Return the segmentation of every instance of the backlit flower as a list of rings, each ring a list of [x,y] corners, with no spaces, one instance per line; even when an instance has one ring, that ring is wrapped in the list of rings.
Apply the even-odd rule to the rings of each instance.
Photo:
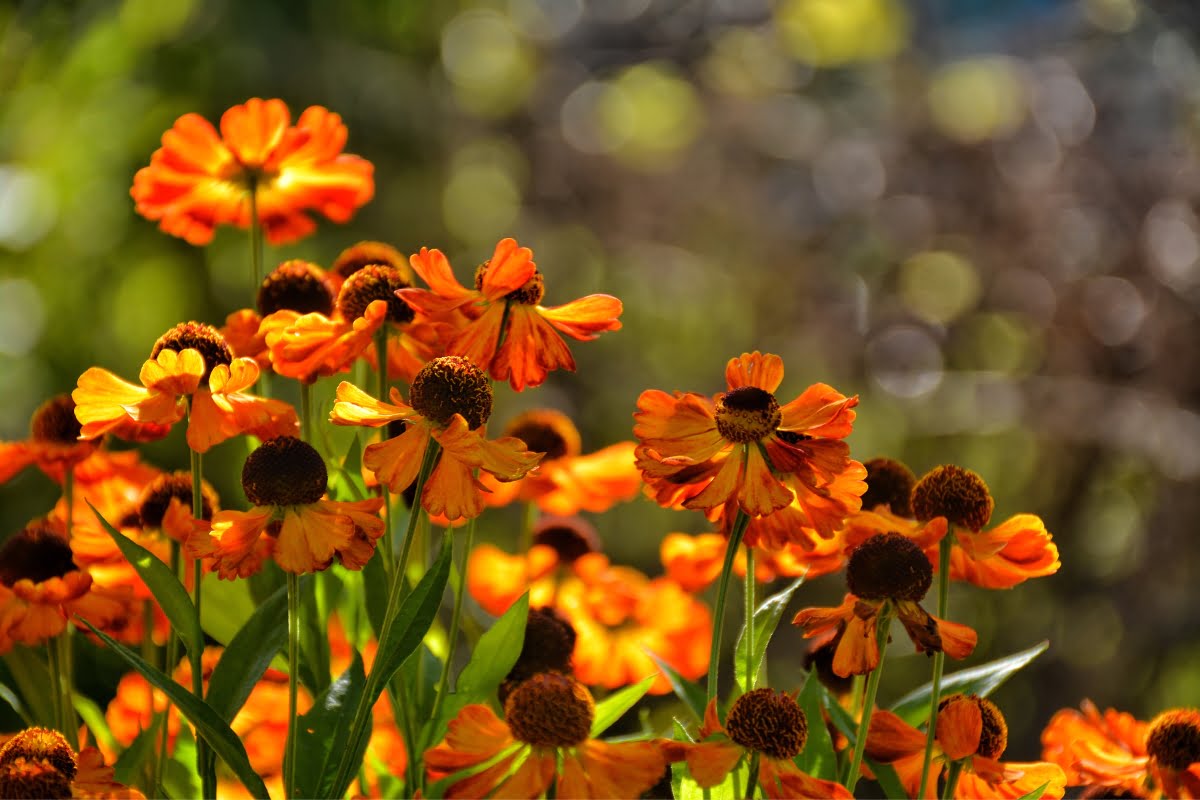
[[[57,482],[63,482],[67,470],[84,460],[96,450],[99,443],[79,440],[81,426],[74,413],[75,403],[69,395],[63,394],[54,397],[42,404],[35,412],[31,421],[31,434],[28,440],[17,442],[0,442],[0,485],[31,465],[35,465],[44,473]]]
[[[161,230],[198,246],[211,242],[216,225],[231,224],[245,229],[251,222],[251,191],[256,194],[257,214],[270,243],[288,243],[312,233],[316,226],[308,212],[316,211],[334,222],[344,223],[374,195],[373,165],[360,157],[342,153],[348,133],[339,115],[317,105],[306,109],[293,127],[289,110],[282,100],[253,98],[224,112],[220,121],[220,133],[206,120],[194,112],[184,115],[162,136],[162,147],[153,153],[150,165],[137,171],[131,191],[139,215],[159,223]]]
[[[120,434],[125,426],[170,426],[188,416],[187,440],[190,449],[201,453],[233,436],[248,434],[264,439],[297,432],[299,423],[294,410],[288,403],[244,393],[258,379],[258,367],[251,358],[233,358],[229,348],[214,327],[189,321],[176,327],[159,339],[140,372],[141,387],[127,382],[100,368],[94,366],[81,375],[72,396],[76,404],[75,415],[82,424],[81,438],[93,439],[111,431]]]
[[[332,314],[335,296],[332,280],[318,265],[294,258],[282,263],[266,276],[259,288],[254,309],[243,309],[230,313],[220,331],[235,357],[253,358],[262,370],[271,366],[265,333],[261,328],[263,318],[281,311],[291,312],[298,316],[309,313]]]
[[[972,695],[957,694],[941,699],[936,723],[935,756],[936,768],[931,770],[924,793],[918,793],[924,757],[926,735],[909,725],[896,715],[886,710],[876,710],[871,719],[865,751],[873,760],[892,764],[909,797],[936,796],[937,782],[945,764],[956,761],[963,765],[953,796],[965,800],[1017,800],[1044,785],[1043,797],[1056,800],[1065,794],[1066,776],[1057,764],[1045,762],[1019,763],[998,761],[1007,746],[1007,726],[1001,711],[989,700]]]
[[[720,576],[729,540],[723,534],[711,533],[695,535],[668,533],[660,544],[660,557],[667,575],[678,582],[689,592],[702,592]],[[755,549],[755,574],[757,582],[768,583],[779,578],[793,578],[803,575],[810,579],[837,571],[846,563],[842,542],[837,537],[827,540],[820,540],[814,549],[808,550],[797,544],[790,544],[779,550]],[[734,574],[743,578],[746,571],[745,548],[739,550],[734,561]]]
[[[509,437],[489,441],[479,429],[488,418],[492,408],[492,390],[486,374],[464,357],[450,356],[433,359],[415,376],[410,395],[412,405],[404,404],[397,389],[391,389],[391,403],[378,400],[347,381],[338,386],[336,403],[329,419],[336,424],[379,427],[400,419],[407,423],[403,434],[368,446],[363,453],[363,463],[392,493],[400,493],[415,482],[430,439],[439,443],[442,452],[424,487],[419,503],[432,515],[442,515],[449,521],[477,516],[484,508],[480,486],[473,473],[477,468],[504,482],[521,478],[541,460],[541,454],[528,451],[521,440]]]
[[[325,570],[335,558],[348,569],[361,569],[374,552],[376,540],[384,533],[384,523],[377,515],[384,502],[381,497],[352,502],[322,500],[327,488],[327,469],[321,455],[309,445],[294,437],[280,437],[264,443],[247,458],[242,471],[242,488],[254,507],[247,511],[222,511],[213,515],[211,525],[198,525],[184,545],[189,557],[203,558],[222,579],[246,578],[260,570],[264,559],[271,556],[282,570],[295,574]]]
[[[444,795],[449,798],[537,798],[553,787],[555,796],[566,798],[604,798],[637,797],[655,784],[667,765],[658,740],[611,743],[589,738],[596,707],[590,693],[583,685],[567,676],[543,672],[517,686],[506,699],[503,721],[486,704],[467,705],[450,724],[444,740],[424,753],[429,782],[449,779]]]
[[[729,502],[751,516],[765,516],[794,505],[804,526],[829,539],[848,515],[859,509],[865,470],[849,457],[849,447],[841,440],[851,432],[857,397],[847,398],[825,384],[815,384],[793,401],[781,406],[772,394],[783,380],[783,363],[778,356],[754,352],[729,361],[726,368],[727,391],[712,398],[698,394],[647,390],[639,396],[634,433],[642,443],[637,449],[637,463],[652,494],[661,505],[708,510],[715,518]],[[809,538],[798,531],[791,541]]]
[[[413,269],[430,286],[429,290],[413,288],[401,290],[400,296],[417,310],[433,316],[457,309],[463,312],[470,320],[448,346],[447,353],[467,357],[474,363],[485,366],[495,380],[507,380],[515,391],[541,384],[553,369],[575,370],[575,362],[560,333],[581,341],[589,341],[605,331],[619,330],[622,304],[616,297],[596,293],[554,308],[540,305],[544,295],[544,278],[534,265],[532,251],[510,238],[498,242],[491,258],[477,269],[473,289],[464,288],[455,278],[447,258],[438,250],[423,248],[409,260]]]
[[[879,663],[877,623],[880,612],[885,604],[891,604],[918,652],[944,652],[955,659],[963,659],[974,650],[978,635],[969,627],[933,617],[919,605],[932,584],[932,567],[922,550],[908,538],[898,534],[879,534],[866,541],[851,553],[846,572],[849,591],[840,606],[831,608],[810,608],[799,611],[792,623],[803,628],[805,639],[844,628],[833,661],[833,671],[840,676],[870,673]]]
[[[808,719],[792,695],[760,687],[744,694],[735,701],[723,726],[718,716],[715,697],[707,706],[704,721],[695,743],[669,742],[667,748],[673,759],[685,760],[693,779],[703,788],[718,786],[742,760],[758,755],[757,783],[766,798],[835,798],[849,800],[854,796],[841,784],[812,777],[796,766],[793,759],[803,751],[808,737]]]
[[[115,782],[113,768],[105,766],[102,754],[94,747],[86,747],[76,754],[62,734],[55,730],[35,727],[26,729],[14,735],[0,738],[0,798],[104,798],[108,800],[143,800],[142,792]]]

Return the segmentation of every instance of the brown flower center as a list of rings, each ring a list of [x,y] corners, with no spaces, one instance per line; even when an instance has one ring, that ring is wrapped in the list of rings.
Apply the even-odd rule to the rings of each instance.
[[[897,460],[882,457],[869,460],[864,465],[867,471],[867,490],[862,497],[862,509],[869,510],[881,505],[887,505],[892,513],[905,518],[912,516],[910,497],[916,481],[914,473],[905,465]]]
[[[954,465],[944,465],[935,468],[920,479],[912,490],[911,507],[916,519],[926,521],[938,516],[945,516],[950,523],[978,532],[988,523],[994,506],[994,502],[986,483],[977,473]]]
[[[201,380],[201,385],[206,386],[212,371],[218,365],[230,365],[234,357],[224,338],[216,328],[208,324],[191,321],[179,324],[161,336],[156,342],[151,351],[150,358],[155,359],[163,349],[179,352],[188,349],[196,349],[201,355],[205,364],[205,371]]]
[[[65,776],[69,781],[75,777],[77,769],[76,755],[65,738],[56,730],[38,727],[23,730],[10,739],[0,748],[0,766],[8,766],[18,759],[45,761],[54,769]]]
[[[492,412],[493,392],[488,375],[463,356],[446,356],[433,359],[418,372],[412,383],[410,397],[412,407],[427,419],[439,425],[445,426],[455,413],[462,415],[472,431],[486,422]]]
[[[334,297],[324,278],[322,271],[318,266],[306,261],[297,259],[283,262],[265,278],[257,294],[257,307],[261,315],[266,316],[280,310],[288,310],[303,314],[315,312],[328,316],[332,313]]]
[[[583,743],[588,738],[595,713],[595,706],[590,692],[579,682],[567,676],[555,673],[540,673],[518,685],[509,695],[505,703],[506,720],[516,738],[531,745],[542,747],[572,747]]]
[[[545,453],[542,464],[566,456],[577,456],[581,451],[581,442],[579,432],[568,416],[560,411],[547,409],[525,411],[513,419],[505,428],[504,435],[519,438],[525,442],[527,449],[533,452]]]
[[[522,647],[517,660],[499,689],[500,702],[504,703],[511,692],[521,683],[539,673],[552,672],[567,674],[572,673],[571,660],[576,640],[576,633],[572,625],[551,607],[529,609]]]
[[[393,246],[380,241],[362,241],[342,251],[332,265],[331,271],[345,279],[369,265],[381,265],[390,267],[400,272],[401,276],[411,285],[413,277],[411,269],[405,256]]]
[[[874,534],[855,549],[848,559],[846,575],[848,588],[854,595],[867,600],[889,599],[919,601],[925,596],[932,584],[932,566],[919,546],[907,537],[897,533]]]
[[[242,470],[242,485],[248,499],[253,505],[278,507],[314,504],[320,500],[327,488],[327,469],[321,456],[312,446],[295,437],[279,437],[265,442],[248,457]]]
[[[544,297],[544,278],[536,268],[531,278],[519,288],[507,294],[505,299],[514,303],[524,305],[538,305]],[[490,266],[490,261],[486,261],[477,268],[474,277],[474,285],[477,290],[482,290],[483,280]]]
[[[337,307],[345,320],[353,320],[362,316],[372,301],[386,300],[388,308],[386,320],[398,324],[410,322],[415,316],[414,310],[396,294],[398,290],[411,287],[411,283],[400,271],[388,266],[373,264],[364,267],[353,273],[342,286],[337,302]]]
[[[31,421],[31,432],[33,440],[63,444],[79,444],[78,439],[81,432],[81,425],[74,413],[75,403],[69,394],[61,394],[53,397],[42,404],[35,412]]]
[[[0,766],[0,800],[62,800],[73,796],[71,779],[57,769],[48,761],[44,759],[31,760],[21,757]]]
[[[534,543],[548,546],[554,549],[562,563],[570,564],[584,555],[601,550],[600,540],[593,526],[581,517],[544,517],[538,522],[533,534]]]
[[[998,759],[1006,749],[1008,733],[1005,718],[997,706],[990,700],[974,695],[955,694],[939,701],[939,713],[954,703],[963,702],[974,703],[979,709],[982,721],[980,740],[976,754],[991,759]]]
[[[1200,712],[1194,709],[1177,709],[1164,712],[1153,720],[1148,731],[1146,745],[1148,754],[1154,758],[1162,765],[1173,770],[1183,770],[1200,761]]]
[[[782,421],[782,416],[778,402],[772,394],[757,387],[748,386],[737,388],[723,394],[716,402],[716,425],[723,438],[734,443],[744,443],[761,440],[777,430]]]
[[[163,520],[172,498],[178,498],[190,512],[193,504],[192,482],[191,473],[184,470],[160,475],[145,487],[139,499],[137,509],[138,521],[142,527],[155,528],[161,527]],[[202,509],[202,519],[211,519],[213,512],[219,509],[219,502],[215,491],[207,481],[202,481],[201,489]]]
[[[792,697],[785,693],[766,688],[751,690],[739,698],[731,708],[725,724],[726,732],[733,741],[746,748],[775,759],[792,759],[804,749],[808,733],[808,723],[804,712]]]
[[[10,587],[23,579],[28,579],[35,583],[62,576],[78,569],[73,559],[73,554],[68,542],[45,522],[33,522],[18,533],[9,538],[0,549],[0,583]]]

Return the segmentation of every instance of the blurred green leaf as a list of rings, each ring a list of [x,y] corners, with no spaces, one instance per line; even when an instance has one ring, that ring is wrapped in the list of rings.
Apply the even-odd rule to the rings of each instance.
[[[114,765],[114,778],[117,782],[128,785],[135,785],[139,782],[140,774],[143,765],[154,752],[159,740],[158,731],[164,717],[160,714],[155,714],[152,718],[150,727],[141,730],[127,748],[123,750]]]

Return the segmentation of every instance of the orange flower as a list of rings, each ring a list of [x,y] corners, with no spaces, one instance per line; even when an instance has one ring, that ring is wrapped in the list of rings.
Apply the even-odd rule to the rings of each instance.
[[[602,332],[620,329],[621,301],[608,295],[594,294],[553,308],[540,305],[544,295],[544,279],[532,259],[532,250],[520,247],[510,238],[498,242],[491,258],[476,271],[474,290],[459,285],[445,256],[439,250],[423,248],[409,259],[413,270],[429,284],[430,290],[411,288],[402,290],[399,295],[415,309],[434,317],[456,309],[462,311],[470,320],[448,346],[447,353],[465,356],[477,364],[485,365],[494,380],[508,380],[515,391],[543,383],[551,369],[575,370],[575,362],[559,332],[581,341],[592,340]]]
[[[699,394],[647,390],[639,397],[634,432],[641,442],[635,454],[651,495],[662,505],[708,510],[713,518],[722,513],[722,507],[734,503],[750,516],[765,516],[794,505],[804,525],[829,539],[848,515],[859,509],[865,471],[861,464],[849,458],[849,447],[841,440],[851,432],[857,397],[847,398],[825,384],[812,385],[800,397],[781,407],[772,394],[783,380],[783,361],[776,355],[754,352],[729,361],[726,368],[728,391],[711,399]],[[799,529],[787,541],[804,541],[810,538]]]
[[[249,434],[265,439],[298,431],[298,420],[293,408],[287,403],[243,393],[258,380],[258,367],[251,358],[233,358],[224,340],[212,326],[191,322],[177,326],[159,339],[140,372],[141,387],[124,381],[107,371],[93,366],[81,375],[72,396],[76,404],[75,414],[82,425],[81,438],[92,439],[112,431],[120,436],[124,425],[170,426],[188,415],[187,441],[190,448],[199,453],[236,435]]]
[[[555,796],[567,798],[600,798],[637,797],[656,783],[666,766],[660,740],[610,743],[589,738],[596,707],[589,691],[577,681],[557,673],[541,673],[518,685],[507,697],[503,721],[487,705],[466,705],[450,723],[446,738],[424,754],[429,782],[447,780],[445,798],[537,798],[553,787]]]
[[[957,694],[943,699],[938,713],[935,746],[937,760],[946,763],[959,762],[963,767],[957,781],[953,797],[975,800],[1015,800],[1045,785],[1043,796],[1055,800],[1064,796],[1067,777],[1057,764],[1044,762],[1018,763],[998,761],[1007,746],[1007,725],[999,709],[989,700],[972,695]],[[942,767],[932,770],[924,793],[918,793],[924,755],[926,736],[889,711],[876,709],[871,719],[865,751],[873,760],[893,765],[910,798],[936,796],[937,782]]]
[[[71,549],[58,525],[48,519],[34,522],[5,541],[0,551],[0,653],[8,651],[14,643],[34,646],[62,633],[71,619],[78,614],[101,629],[121,625],[129,614],[132,597],[129,587],[102,588],[94,586],[91,573],[76,566]]]
[[[692,535],[680,533],[668,533],[660,544],[660,557],[667,575],[678,582],[689,592],[702,592],[719,577],[726,553],[728,537],[715,533]],[[778,551],[755,548],[755,574],[757,582],[768,583],[782,577],[792,578],[803,575],[810,579],[836,571],[845,563],[841,541],[836,538],[822,541],[811,551],[793,543]],[[740,549],[734,560],[734,573],[743,578],[746,571],[745,549]]]
[[[753,755],[758,755],[758,784],[766,798],[836,798],[840,800],[852,800],[853,795],[841,784],[811,777],[797,766],[792,760],[803,751],[808,735],[808,720],[793,696],[767,688],[759,688],[742,695],[733,703],[724,726],[719,720],[715,698],[709,701],[696,743],[670,742],[665,745],[672,760],[685,760],[693,778],[701,787],[708,788],[720,784],[739,762]]]
[[[261,328],[263,318],[282,311],[291,312],[293,319],[303,314],[316,313],[328,316],[333,313],[335,295],[331,278],[326,272],[313,263],[297,259],[282,262],[263,280],[256,297],[256,309],[243,309],[230,313],[220,331],[235,357],[253,358],[261,369],[270,368],[271,362],[265,332]]]
[[[1042,733],[1043,758],[1061,766],[1066,773],[1068,785],[1097,787],[1138,797],[1200,797],[1200,713],[1193,709],[1177,709],[1164,712],[1149,723],[1139,721],[1130,714],[1109,708],[1102,715],[1092,701],[1084,700],[1080,710],[1060,709],[1051,720]]]
[[[866,541],[851,553],[847,566],[847,583],[850,590],[839,607],[803,609],[796,616],[792,623],[805,629],[805,639],[841,630],[842,635],[833,659],[833,671],[841,677],[871,672],[879,663],[877,632],[878,616],[885,606],[893,607],[918,652],[942,651],[956,659],[963,659],[974,650],[978,635],[969,627],[933,617],[918,604],[932,585],[932,568],[922,550],[908,538],[898,534],[879,534]]]
[[[1,738],[4,743],[0,747],[0,797],[27,798],[104,798],[108,800],[145,800],[140,791],[115,782],[113,768],[105,766],[101,753],[95,747],[85,747],[77,755],[59,731],[43,728],[29,728],[13,735]]]
[[[264,443],[249,456],[242,471],[242,488],[254,507],[248,511],[224,511],[214,514],[210,525],[198,523],[185,542],[185,549],[191,558],[204,558],[221,579],[246,578],[260,570],[264,559],[272,556],[280,568],[293,574],[325,570],[336,557],[345,568],[360,570],[374,553],[376,541],[384,533],[384,523],[377,515],[384,502],[383,497],[354,502],[322,500],[327,488],[327,470],[322,456],[309,445],[294,437],[279,437]]]
[[[536,466],[542,454],[529,452],[521,440],[509,437],[488,441],[479,429],[491,414],[492,390],[486,374],[465,358],[454,356],[432,359],[414,378],[410,395],[413,405],[404,404],[397,389],[391,389],[391,404],[376,399],[346,381],[337,388],[337,400],[329,419],[336,424],[379,427],[400,419],[407,422],[406,430],[399,436],[367,446],[362,461],[391,492],[400,493],[415,481],[431,438],[442,448],[438,462],[424,486],[420,503],[432,515],[441,515],[450,521],[477,516],[484,508],[480,487],[473,474],[477,468],[502,481],[516,481]]]
[[[66,472],[87,458],[96,450],[99,443],[79,440],[81,426],[74,414],[75,404],[68,394],[55,396],[41,405],[32,416],[30,440],[18,442],[0,442],[0,485],[31,465],[35,465],[50,478],[60,483],[64,481]]]
[[[484,497],[487,505],[500,508],[514,501],[534,503],[544,512],[556,515],[571,515],[583,510],[600,514],[619,501],[632,499],[642,486],[640,475],[634,464],[634,442],[622,442],[585,455],[581,454],[580,434],[568,416],[557,410],[539,409],[522,413],[508,423],[503,434],[521,439],[531,451],[545,453],[536,471],[517,481],[505,484],[483,477],[481,481],[492,493]]]
[[[258,218],[271,244],[285,244],[313,233],[315,224],[307,212],[315,210],[334,222],[344,223],[374,195],[373,164],[359,157],[342,153],[348,133],[339,115],[319,106],[308,107],[292,127],[290,112],[282,100],[253,98],[224,112],[220,122],[220,133],[207,121],[195,113],[184,114],[162,137],[162,147],[153,153],[150,165],[137,171],[131,191],[139,215],[158,223],[162,230],[198,246],[209,243],[218,224],[230,224],[245,228],[250,224],[252,191],[256,198]]]

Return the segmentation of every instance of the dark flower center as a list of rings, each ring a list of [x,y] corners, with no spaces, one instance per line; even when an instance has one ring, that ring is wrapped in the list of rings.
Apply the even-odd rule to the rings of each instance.
[[[522,648],[517,660],[500,687],[500,700],[503,704],[516,686],[538,673],[553,672],[568,674],[572,673],[571,660],[576,640],[576,633],[572,625],[551,607],[529,610]]]
[[[411,269],[405,256],[393,246],[380,241],[362,241],[342,251],[332,265],[331,271],[345,279],[369,265],[381,265],[390,267],[400,272],[403,278],[411,285],[412,281]]]
[[[1183,770],[1200,761],[1200,713],[1193,709],[1176,709],[1164,712],[1154,719],[1150,726],[1146,741],[1147,752],[1162,765],[1173,770]]]
[[[744,443],[761,440],[777,430],[782,421],[782,416],[778,402],[772,394],[758,387],[748,386],[733,389],[719,397],[716,403],[716,425],[723,438],[734,443]]]
[[[25,729],[10,739],[0,748],[0,766],[8,766],[18,759],[24,758],[30,761],[44,760],[54,769],[66,777],[68,781],[75,777],[77,769],[76,755],[64,737],[56,730],[38,727]]]
[[[265,316],[281,310],[288,310],[303,314],[316,312],[328,316],[333,311],[334,297],[319,267],[309,262],[297,259],[283,262],[265,278],[257,294],[257,306],[261,315]]]
[[[538,305],[544,297],[544,279],[540,271],[535,269],[534,273],[522,286],[506,295],[506,300],[523,305]],[[483,280],[490,266],[490,261],[486,261],[477,268],[474,277],[474,285],[477,290],[482,290]]]
[[[504,435],[519,438],[525,442],[527,449],[533,452],[545,453],[542,464],[566,456],[575,456],[581,452],[581,443],[578,431],[568,416],[556,410],[541,409],[524,412],[512,420],[505,429]]]
[[[512,690],[505,703],[506,720],[516,738],[531,745],[542,747],[571,747],[581,744],[588,738],[595,713],[594,701],[586,687],[568,676],[549,672],[535,675]]]
[[[184,470],[157,476],[143,491],[138,502],[137,513],[141,527],[160,528],[172,498],[178,498],[190,512],[193,504],[192,482],[191,473]],[[219,502],[214,489],[206,481],[202,481],[201,497],[202,501],[202,519],[211,519],[213,512],[219,509]]]
[[[862,509],[869,510],[881,505],[887,505],[892,513],[907,518],[912,516],[910,501],[912,490],[916,482],[915,474],[905,465],[893,459],[881,457],[869,460],[864,465],[867,471],[867,490],[862,497]]]
[[[388,303],[387,320],[397,324],[409,322],[415,317],[415,311],[396,294],[398,290],[411,287],[411,282],[398,270],[388,266],[373,264],[364,267],[353,273],[342,286],[336,305],[345,320],[353,320],[363,316],[371,302],[382,299]]]
[[[327,469],[321,456],[312,446],[295,437],[279,437],[265,442],[248,457],[242,470],[242,485],[248,499],[253,505],[280,507],[313,504],[320,500],[327,488]]]
[[[234,357],[224,338],[216,328],[208,324],[191,321],[176,326],[161,336],[156,342],[151,351],[150,358],[155,359],[163,349],[179,352],[188,349],[195,349],[201,354],[205,365],[205,372],[201,379],[201,385],[206,386],[212,371],[218,365],[230,365]]]
[[[35,583],[62,576],[78,569],[73,559],[73,554],[67,540],[43,522],[34,522],[7,540],[0,549],[0,583],[10,587],[23,579],[28,579]]]
[[[919,601],[926,595],[932,583],[932,566],[919,546],[907,537],[897,533],[885,533],[872,536],[856,548],[849,557],[846,575],[849,590],[855,595],[865,600],[878,600],[889,599]]]
[[[994,502],[986,483],[977,473],[954,465],[944,465],[935,468],[920,479],[912,490],[911,501],[912,512],[919,521],[926,521],[942,515],[952,524],[963,526],[978,533],[988,523],[994,506]]]
[[[411,388],[410,399],[412,407],[427,419],[439,425],[445,426],[456,412],[466,420],[469,429],[473,430],[484,424],[492,412],[493,392],[488,375],[463,356],[446,356],[433,359],[422,368],[414,378]]]
[[[534,531],[533,538],[534,543],[551,547],[556,551],[560,562],[570,564],[586,554],[601,550],[600,541],[594,527],[580,517],[543,517],[538,523]]]
[[[767,688],[759,688],[743,694],[731,708],[725,724],[726,732],[733,741],[746,748],[775,759],[792,759],[804,749],[808,733],[808,723],[804,712],[790,695]]]
[[[75,403],[69,394],[61,394],[53,397],[42,404],[35,412],[31,421],[31,432],[33,440],[63,444],[78,444],[78,438],[81,432],[81,425],[74,413]]]

